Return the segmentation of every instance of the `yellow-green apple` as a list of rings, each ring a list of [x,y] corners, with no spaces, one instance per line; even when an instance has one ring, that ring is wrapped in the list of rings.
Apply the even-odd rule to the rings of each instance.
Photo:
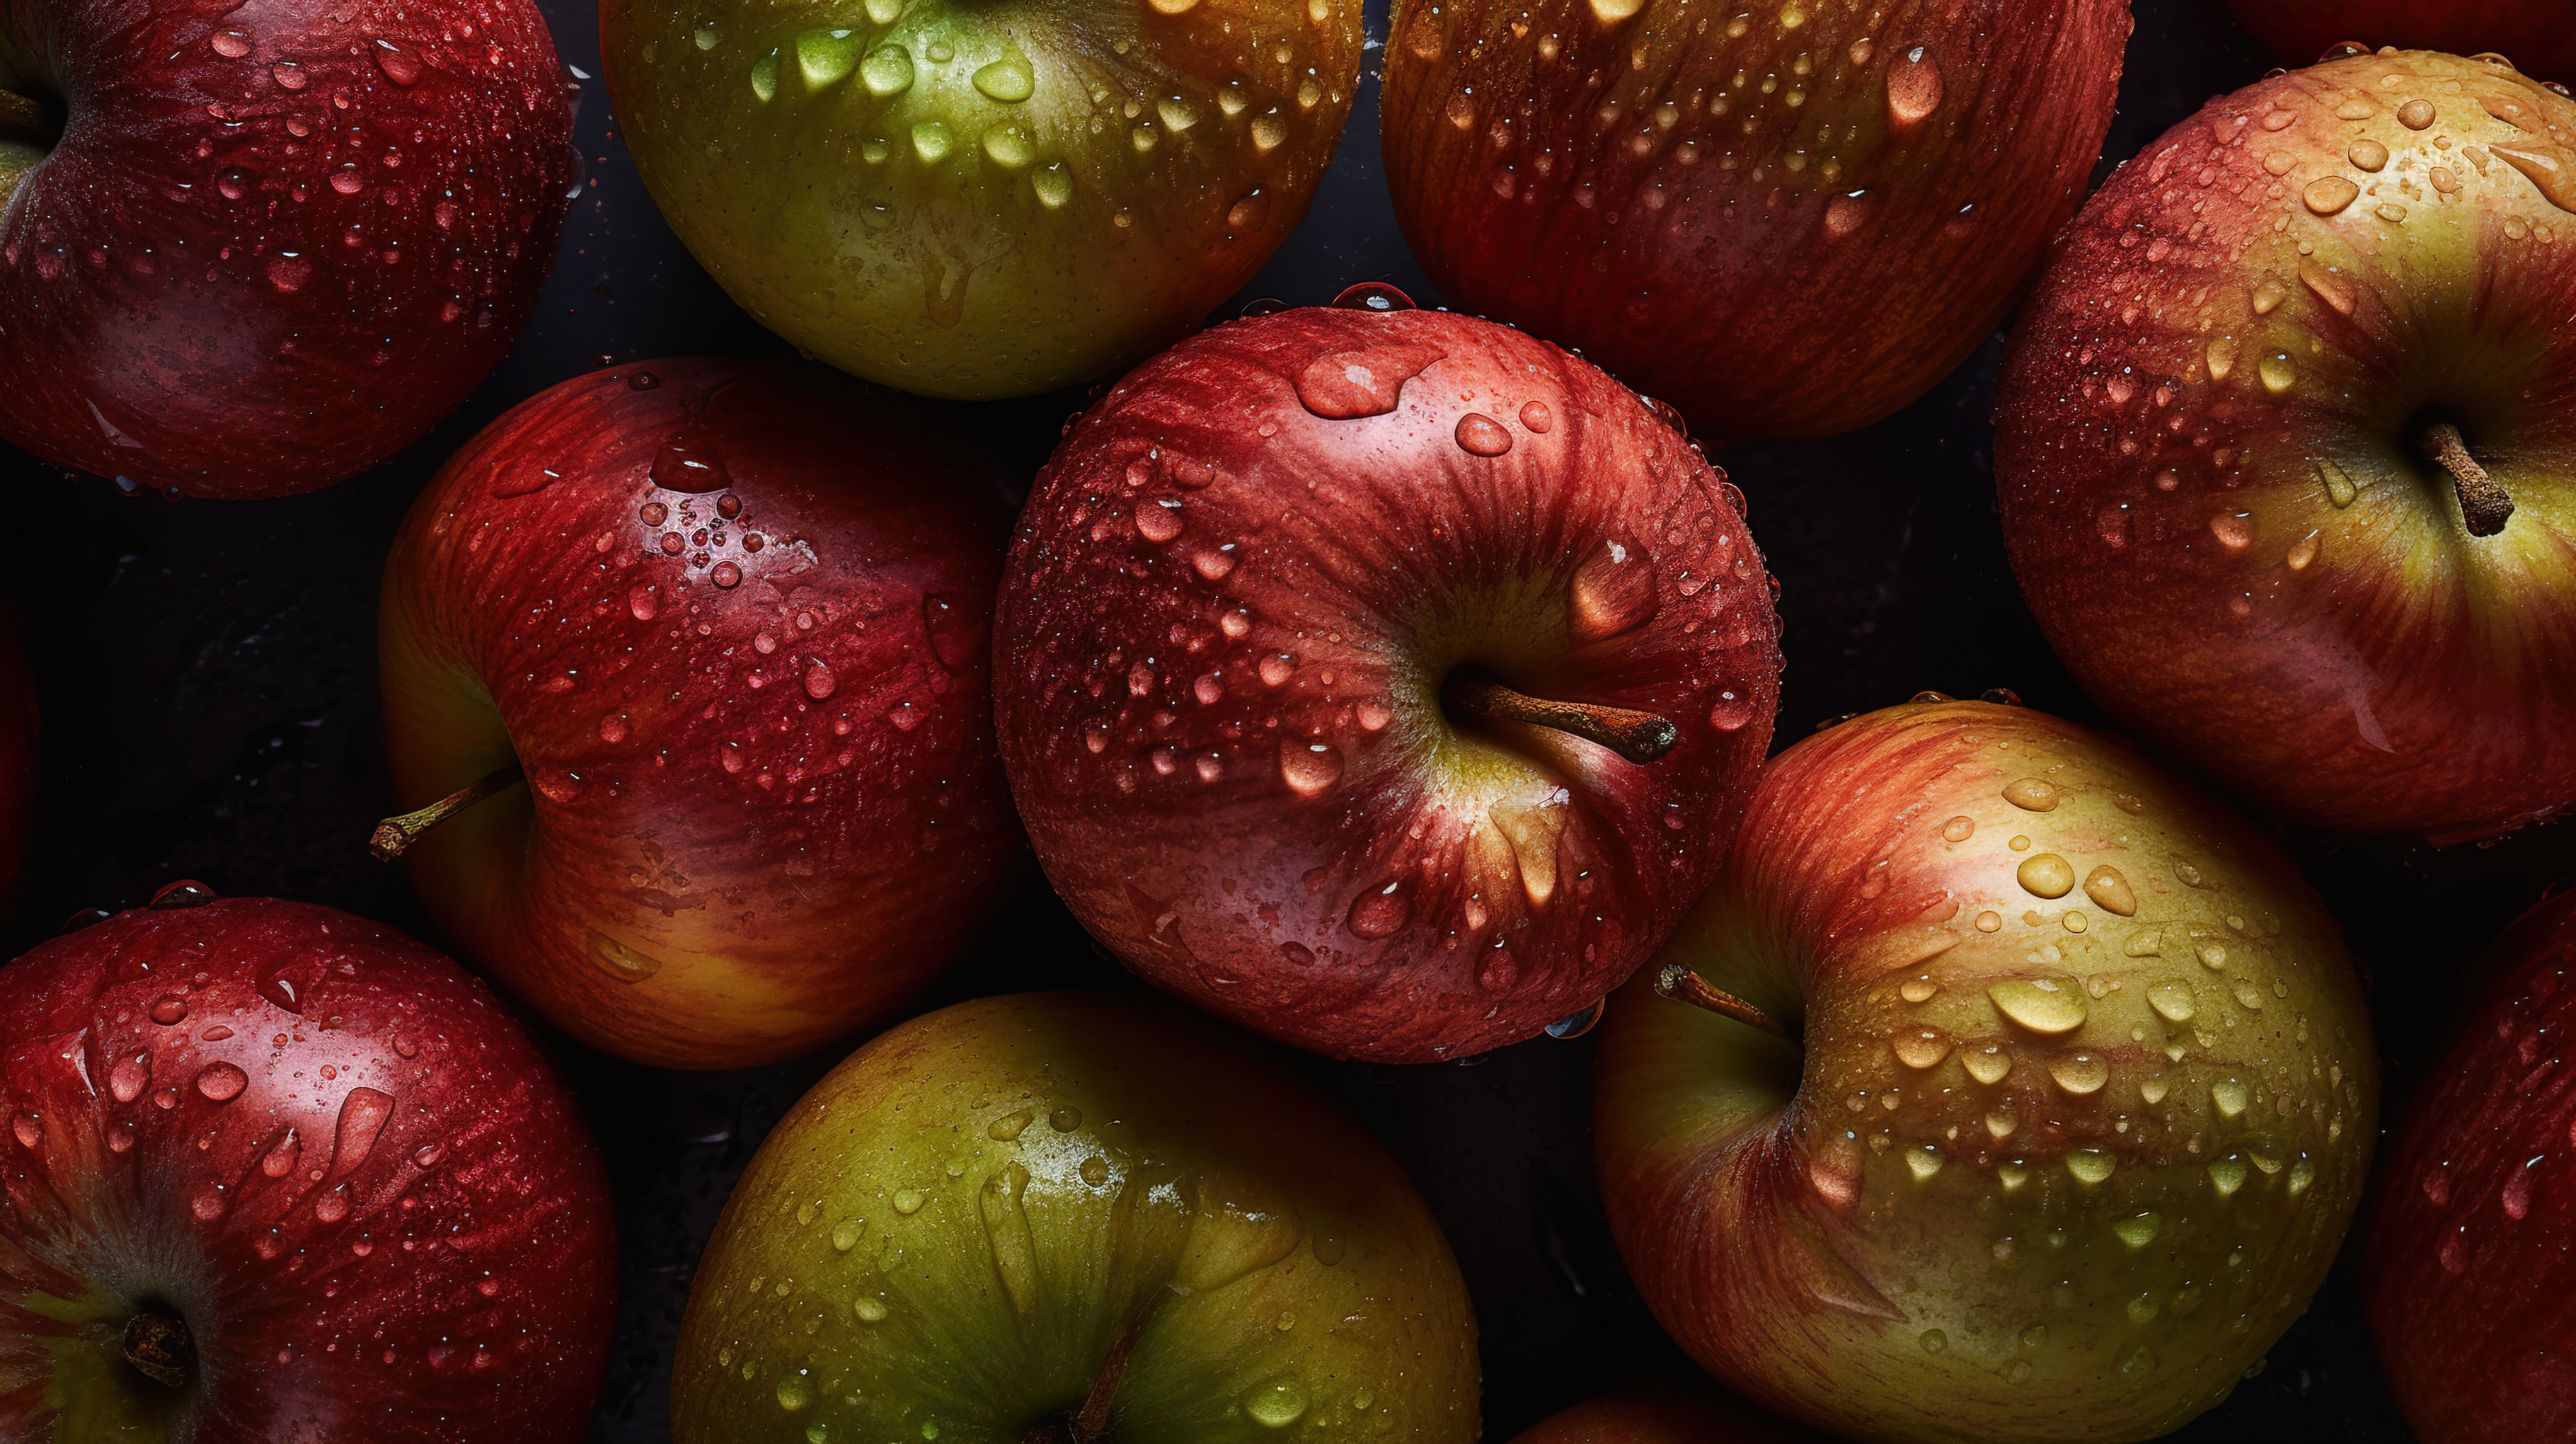
[[[2495,944],[2477,971],[2490,980],[2481,1001],[2410,1103],[2389,1145],[2364,1246],[2364,1297],[2388,1383],[2408,1423],[2427,1444],[2533,1440],[2576,1436],[2576,1267],[2568,1243],[2575,1228],[2576,1082],[2564,1065],[2564,1041],[2576,1019],[2576,892],[2564,892],[2526,914]]]
[[[809,353],[863,377],[933,396],[980,398],[1036,393],[1107,374],[1177,339],[1251,278],[1305,214],[1356,94],[1363,36],[1360,0],[1090,0],[1054,7],[929,0],[717,0],[691,8],[652,0],[602,0],[600,19],[608,80],[630,148],[653,198],[691,252],[751,315]]]
[[[405,847],[422,899],[474,960],[556,1025],[619,1056],[669,1067],[733,1067],[789,1056],[849,1033],[900,1004],[970,938],[1019,843],[992,745],[987,626],[1004,531],[995,466],[957,437],[823,369],[694,357],[600,372],[558,385],[500,418],[453,458],[415,504],[386,568],[381,639],[387,746],[397,801],[429,809],[380,831],[380,852]]]
[[[609,1183],[575,1102],[505,1007],[454,963],[399,933],[331,909],[265,899],[223,899],[185,882],[137,908],[38,947],[0,973],[0,1101],[10,1120],[0,1187],[0,1435],[78,1444],[139,1440],[568,1444],[582,1438],[608,1363],[618,1261]]]
[[[2376,1058],[2360,989],[2335,924],[2277,844],[2117,740],[2020,708],[1939,700],[1873,712],[1800,742],[1770,764],[1727,869],[1657,962],[1609,1008],[1599,1052],[1595,1123],[1601,1186],[1614,1233],[1643,1294],[1674,1338],[1722,1379],[1768,1408],[1838,1434],[1881,1441],[2127,1441],[2164,1434],[2220,1400],[2307,1306],[2360,1200],[2375,1131]]]
[[[1596,1002],[1648,957],[1713,874],[1768,744],[1779,663],[1772,586],[1739,513],[1742,497],[1648,404],[1576,357],[1507,328],[1449,314],[1322,307],[1284,311],[1205,332],[1130,375],[1073,427],[1025,507],[995,617],[1000,739],[1014,794],[1048,876],[1081,922],[1143,976],[1233,1020],[1314,1050],[1382,1061],[1421,1061],[1521,1040]]]
[[[1513,1444],[1786,1444],[1808,1438],[1711,1389],[1665,1386],[1634,1389],[1594,1398],[1564,1410],[1518,1435]]]
[[[2548,79],[2576,80],[2576,33],[2562,0],[2370,0],[2229,0],[2229,8],[2241,25],[2282,60],[2293,65],[2312,64],[2334,47],[2350,42],[2469,54],[2502,52],[2528,73]]]
[[[1246,1045],[1163,1007],[1076,993],[979,999],[916,1019],[872,1041],[815,1086],[763,1144],[729,1200],[695,1276],[674,1359],[673,1437],[682,1444],[804,1444],[818,1439],[975,1441],[979,1444],[1202,1444],[1381,1437],[1463,1444],[1479,1436],[1474,1315],[1443,1236],[1409,1181],[1372,1139]]]
[[[0,13],[0,399],[0,435],[45,457],[135,485],[213,497],[276,496],[326,485],[386,460],[454,409],[508,350],[553,262],[575,165],[566,79],[541,15],[528,0],[286,0],[126,9],[34,0]]]
[[[1463,304],[1578,348],[1622,379],[1676,403],[1699,430],[1728,439],[1836,433],[1879,419],[1920,395],[1986,340],[2079,200],[2110,123],[2129,20],[2127,0],[1803,0],[1755,10],[1694,0],[1543,0],[1537,4],[1399,0],[1388,45],[1381,141],[1399,220],[1428,275]]]
[[[2467,838],[2553,816],[2576,800],[2576,326],[2576,105],[2500,64],[2417,52],[2357,56],[2274,77],[2211,103],[2116,174],[2069,230],[2016,331],[1997,401],[1998,498],[2015,571],[2043,630],[2078,682],[2122,721],[2278,815],[2331,827]]]

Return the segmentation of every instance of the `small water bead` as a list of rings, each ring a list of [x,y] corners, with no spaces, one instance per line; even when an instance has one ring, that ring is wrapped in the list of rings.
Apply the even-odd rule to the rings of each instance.
[[[2137,911],[2137,901],[2133,890],[2123,874],[2115,867],[2106,864],[2098,866],[2086,875],[2083,885],[2085,895],[2098,906],[2121,917],[2132,917]]]
[[[1936,1328],[1923,1331],[1918,1337],[1919,1346],[1927,1353],[1940,1353],[1946,1350],[1948,1343],[1946,1332]]]
[[[1497,457],[1508,453],[1514,445],[1513,437],[1501,424],[1481,413],[1469,412],[1456,424],[1454,439],[1461,449],[1480,457]]]
[[[1973,836],[1976,824],[1972,818],[1963,815],[1954,817],[1944,824],[1941,834],[1947,842],[1954,843],[1965,842]]]
[[[1584,1036],[1596,1026],[1606,1010],[1606,997],[1580,1010],[1550,1023],[1545,1030],[1550,1037],[1562,1040],[1570,1040]]]
[[[1346,925],[1355,936],[1372,940],[1389,936],[1403,927],[1410,917],[1410,901],[1403,895],[1400,881],[1389,881],[1381,887],[1362,892],[1353,902],[1346,917]]]
[[[2069,1033],[2082,1026],[2088,1014],[2081,993],[2052,978],[2000,981],[1987,989],[1989,999],[2006,1019],[2031,1032],[2047,1035]]]
[[[2210,1090],[2213,1103],[2222,1117],[2233,1119],[2245,1113],[2251,1102],[2251,1092],[2245,1084],[2231,1076],[2212,1084]]]
[[[1340,749],[1327,744],[1302,742],[1290,739],[1282,743],[1280,753],[1280,769],[1282,777],[1293,791],[1304,797],[1316,796],[1334,785],[1342,774],[1344,759]]]
[[[1910,1004],[1920,1004],[1927,1001],[1941,991],[1941,985],[1928,976],[1918,976],[1907,980],[1900,985],[1899,992],[1903,1000]]]
[[[1523,428],[1535,435],[1542,435],[1552,431],[1553,419],[1551,410],[1544,402],[1530,400],[1519,409],[1518,416]]]
[[[1003,59],[988,64],[973,72],[972,81],[974,88],[988,98],[1001,103],[1017,103],[1027,101],[1034,94],[1034,77],[1028,63],[1015,59]]]
[[[1928,46],[1915,46],[1904,52],[1887,68],[1885,101],[1890,129],[1904,140],[1926,123],[1943,99],[1943,78],[1936,58]]]
[[[2079,1096],[2088,1096],[2101,1090],[2110,1079],[2110,1068],[2098,1054],[2080,1052],[2065,1057],[2051,1060],[2047,1066],[2050,1076],[2065,1092]]]
[[[927,1200],[927,1195],[919,1189],[905,1188],[896,1191],[892,1197],[891,1204],[897,1214],[908,1217],[919,1212]]]
[[[2040,853],[2025,859],[2016,870],[2016,879],[2027,892],[2044,899],[2059,899],[2074,889],[2076,879],[2074,869],[2064,858],[2052,853]]]
[[[900,45],[886,44],[869,51],[859,63],[858,70],[861,83],[877,99],[891,98],[909,89],[916,79],[916,69],[910,53]]]
[[[2164,979],[2151,984],[2147,991],[2148,1003],[2158,1015],[2173,1023],[2188,1023],[2195,1015],[2196,1008],[2193,990],[2189,984],[2177,979]]]
[[[1963,1055],[1963,1062],[1970,1075],[1981,1084],[1992,1085],[2003,1080],[2010,1071],[2011,1061],[1998,1045],[1990,1045]]]
[[[2242,1188],[2248,1177],[2248,1167],[2242,1155],[2232,1154],[2208,1164],[2207,1171],[2214,1189],[2222,1201],[2232,1197]]]
[[[1244,1412],[1264,1428],[1281,1429],[1293,1424],[1304,1415],[1309,1403],[1305,1390],[1297,1381],[1285,1378],[1273,1380],[1254,1389],[1243,1401]]]
[[[169,995],[156,1000],[149,1010],[149,1015],[154,1022],[165,1026],[174,1025],[184,1021],[189,1016],[189,1004],[184,998],[174,995]]]
[[[2409,100],[2398,108],[2397,117],[2401,124],[2412,130],[2423,130],[2429,128],[2437,118],[2437,108],[2427,100],[2418,98]]]
[[[242,1093],[249,1082],[246,1073],[240,1068],[228,1062],[218,1061],[201,1070],[195,1080],[195,1087],[200,1094],[211,1101],[222,1102],[228,1101]]]
[[[2089,1185],[2098,1185],[2108,1179],[2116,1170],[2117,1159],[2109,1153],[2094,1149],[2080,1149],[2069,1153],[2065,1161],[2068,1172],[2080,1182]]]
[[[2061,791],[2056,785],[2042,778],[2026,777],[2007,784],[2000,793],[2003,799],[2018,808],[2028,811],[2045,812],[2054,810],[2061,799]]]
[[[2331,217],[2348,208],[2360,195],[2360,186],[2347,177],[2330,175],[2310,183],[2302,192],[2301,201],[2309,211],[2321,217]]]

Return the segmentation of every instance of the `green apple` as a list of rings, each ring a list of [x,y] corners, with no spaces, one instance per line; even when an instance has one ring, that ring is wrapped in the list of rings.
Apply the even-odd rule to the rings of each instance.
[[[763,323],[815,356],[868,379],[933,396],[987,398],[1040,392],[1108,373],[1172,343],[1251,277],[1303,216],[1355,98],[1363,36],[1360,0],[1081,0],[1056,6],[921,0],[602,0],[601,23],[608,82],[639,171],[675,232],[731,295]]]
[[[1354,1124],[1256,1058],[1255,1045],[1152,1006],[1075,993],[981,999],[931,1014],[882,1035],[822,1079],[765,1141],[727,1205],[695,1278],[674,1361],[673,1432],[677,1444],[1096,1444],[1223,1444],[1228,1441],[1393,1439],[1468,1444],[1479,1432],[1473,1314],[1445,1239],[1402,1171]]]

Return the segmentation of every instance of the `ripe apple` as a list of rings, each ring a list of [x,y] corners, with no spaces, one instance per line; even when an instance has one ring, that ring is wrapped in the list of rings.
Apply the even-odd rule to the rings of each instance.
[[[1244,1044],[1158,1006],[1064,992],[982,999],[918,1018],[872,1041],[815,1086],[763,1144],[729,1200],[696,1272],[674,1357],[673,1438],[681,1444],[941,1439],[1033,1444],[1232,1444],[1232,1440],[1390,1438],[1457,1444],[1479,1437],[1474,1314],[1444,1238],[1409,1180],[1369,1136]]]
[[[2324,1277],[2360,1195],[2376,1128],[2375,1055],[2363,1000],[2334,921],[2273,841],[2115,740],[2021,708],[1939,700],[1877,711],[1799,742],[1770,764],[1727,869],[1660,958],[1609,1007],[1600,1045],[1594,1123],[1609,1221],[1643,1295],[1675,1339],[1721,1378],[1765,1407],[1838,1434],[1874,1440],[2139,1440],[2169,1431],[2221,1399],[2294,1320]]]
[[[2130,15],[2125,0],[1807,0],[1739,15],[1676,0],[1543,0],[1540,4],[1399,0],[1390,31],[1382,122],[1384,157],[1402,228],[1430,277],[1465,305],[1577,347],[1624,380],[1676,403],[1698,428],[1729,440],[1845,432],[1898,410],[1964,361],[1999,324],[2055,231],[2073,214],[2110,123]]]
[[[2103,707],[2269,810],[2298,821],[2356,830],[2425,832],[2447,842],[2549,818],[2576,795],[2576,349],[2576,105],[2500,65],[2420,52],[2358,56],[2274,77],[2212,103],[2114,176],[2070,229],[2016,331],[1997,399],[1997,482],[2005,534],[2024,593],[2059,657]]]
[[[2236,20],[2284,62],[2298,66],[2313,63],[2330,48],[2349,41],[2469,54],[2503,52],[2529,74],[2545,78],[2576,79],[2576,29],[2571,29],[2563,0],[2383,0],[2228,0]]]
[[[1769,741],[1779,661],[1772,587],[1740,515],[1741,496],[1650,406],[1581,360],[1507,328],[1454,315],[1330,307],[1284,311],[1202,333],[1127,377],[1070,431],[1025,506],[996,614],[999,736],[1015,797],[1048,877],[1083,924],[1145,978],[1256,1030],[1338,1056],[1418,1062],[1518,1041],[1595,1003],[1653,951],[1714,872]]]
[[[541,15],[527,0],[264,0],[260,5],[155,7],[148,13],[39,0],[0,19],[0,46],[8,55],[0,113],[0,435],[45,457],[135,485],[213,497],[276,496],[323,486],[383,462],[455,408],[507,351],[553,261],[574,166],[564,75]]]
[[[609,1183],[574,1101],[503,1005],[450,961],[403,935],[331,909],[265,899],[223,899],[183,882],[150,903],[41,946],[0,972],[0,1085],[11,1124],[0,1227],[0,1354],[9,1367],[0,1431],[13,1439],[422,1443],[579,1440],[606,1369],[618,1266]]]
[[[689,357],[568,380],[504,415],[450,461],[416,503],[387,565],[381,636],[388,759],[401,806],[433,806],[380,832],[381,851],[407,851],[421,897],[472,958],[554,1024],[620,1057],[672,1067],[735,1067],[790,1056],[849,1033],[909,998],[973,935],[1019,844],[992,745],[987,627],[1003,537],[997,468],[956,437],[822,369]]]
[[[1513,1444],[1785,1444],[1810,1437],[1779,1424],[1713,1390],[1666,1386],[1635,1389],[1601,1396],[1566,1409],[1518,1435]]]
[[[25,852],[25,829],[39,787],[36,770],[39,718],[33,681],[16,640],[13,619],[5,605],[0,605],[0,921],[5,921]]]
[[[812,355],[869,379],[934,396],[984,398],[1037,393],[1112,372],[1179,338],[1253,276],[1306,212],[1356,94],[1363,33],[1359,0],[1085,0],[1050,10],[998,9],[942,0],[802,0],[790,6],[723,0],[691,8],[603,0],[599,12],[608,83],[642,177],[673,228],[699,261],[754,317]]]
[[[2529,912],[2497,942],[2477,972],[2493,980],[2456,1040],[2404,1112],[2382,1169],[2364,1255],[2364,1299],[2391,1390],[2409,1425],[2429,1444],[2565,1438],[2576,1434],[2576,1264],[2567,1247],[2576,1216],[2569,1164],[2576,1098],[2564,1060],[2564,1041],[2576,1019],[2576,990],[2568,987],[2576,956],[2576,893],[2563,893]]]

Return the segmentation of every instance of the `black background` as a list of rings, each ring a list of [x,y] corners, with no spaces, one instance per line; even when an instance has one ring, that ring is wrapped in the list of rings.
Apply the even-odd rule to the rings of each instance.
[[[35,944],[78,908],[135,906],[170,879],[328,903],[438,939],[399,870],[370,862],[363,842],[388,803],[379,733],[374,628],[378,574],[399,517],[441,459],[511,404],[597,364],[695,352],[754,354],[785,349],[725,300],[662,224],[619,139],[600,74],[595,19],[584,0],[544,0],[564,60],[582,73],[577,131],[586,175],[545,300],[511,356],[458,415],[383,468],[308,497],[232,504],[135,497],[0,448],[14,526],[0,588],[20,609],[46,721],[45,785],[28,874],[4,934],[9,956]],[[1716,457],[1751,498],[1751,524],[1781,582],[1787,670],[1779,746],[1831,716],[1887,705],[1928,687],[1966,695],[2006,685],[2036,706],[2100,725],[2103,719],[2052,659],[2013,588],[1993,514],[1989,414],[1999,344],[1894,418],[1843,438],[1732,447]],[[1405,1163],[1449,1233],[1480,1313],[1489,1438],[1505,1440],[1543,1415],[1607,1388],[1696,1374],[1636,1299],[1602,1223],[1589,1160],[1589,1043],[1538,1040],[1460,1063],[1399,1069],[1297,1060]],[[687,1074],[628,1065],[547,1035],[588,1110],[618,1187],[625,1262],[618,1343],[591,1439],[636,1444],[665,1439],[669,1354],[696,1253],[765,1129],[844,1049],[754,1071]],[[2576,831],[2563,824],[2464,849],[2296,830],[2287,835],[2374,979],[2392,1115],[2472,988],[2471,956],[2549,885],[2576,874]],[[2358,1316],[2350,1260],[2231,1401],[2173,1437],[2194,1440],[2404,1441]],[[1318,304],[1357,280],[1392,281],[1427,306],[1440,301],[1403,249],[1378,167],[1374,38],[1358,107],[1310,218],[1244,295]],[[2269,65],[2212,0],[2141,0],[2103,170]],[[912,1010],[1034,987],[1139,987],[1093,948],[1027,864],[981,945]],[[942,411],[1006,442],[1033,474],[1079,393]],[[1384,0],[1369,0],[1370,36],[1384,35]]]

